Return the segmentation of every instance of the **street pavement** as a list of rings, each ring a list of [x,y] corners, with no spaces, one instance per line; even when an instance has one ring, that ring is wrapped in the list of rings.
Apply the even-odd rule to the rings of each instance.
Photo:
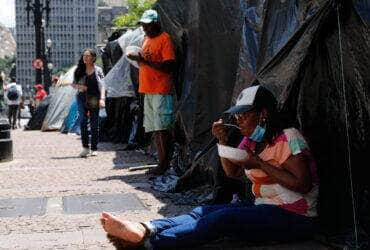
[[[0,217],[0,249],[114,249],[106,240],[105,234],[99,223],[99,212],[87,213],[67,214],[63,208],[63,200],[68,197],[98,195],[135,194],[145,208],[114,212],[115,215],[137,221],[144,221],[165,216],[174,215],[187,210],[192,207],[174,205],[167,199],[151,189],[148,183],[148,176],[144,175],[145,170],[129,171],[127,167],[144,165],[154,162],[149,156],[134,151],[124,152],[116,152],[115,149],[123,146],[107,143],[98,144],[101,149],[98,156],[85,159],[77,157],[81,150],[80,138],[76,135],[68,135],[55,132],[25,131],[20,129],[12,131],[14,161],[6,163],[0,163],[0,215],[2,209],[12,209],[12,207],[1,206],[1,201],[28,198],[46,198],[46,207],[45,214],[40,215],[9,217]]]

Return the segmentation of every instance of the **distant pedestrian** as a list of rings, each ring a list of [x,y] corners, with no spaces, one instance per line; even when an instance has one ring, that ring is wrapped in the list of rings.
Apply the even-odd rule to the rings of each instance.
[[[5,81],[5,74],[2,72],[0,72],[0,115],[3,112],[4,108],[4,97]]]
[[[22,88],[19,84],[18,86],[15,81],[12,81],[12,82],[6,85],[4,89],[6,102],[8,106],[8,114],[9,124],[11,125],[12,129],[16,129],[17,127],[16,123],[18,118],[18,112],[20,112],[20,105],[22,101]]]
[[[95,65],[96,57],[97,57],[95,51],[91,49],[85,49],[80,58],[74,74],[74,81],[73,86],[78,89],[77,100],[78,104],[79,114],[81,117],[81,137],[83,149],[79,156],[84,158],[89,155],[93,156],[97,156],[97,147],[99,136],[99,108],[105,107],[105,88],[103,82],[100,80],[104,77],[103,70],[99,67]],[[91,135],[91,143],[89,142],[88,119]],[[88,145],[91,144],[91,147]]]
[[[36,104],[36,109],[42,101],[47,97],[47,93],[44,89],[44,87],[40,84],[36,84],[34,87],[36,90],[35,100]]]

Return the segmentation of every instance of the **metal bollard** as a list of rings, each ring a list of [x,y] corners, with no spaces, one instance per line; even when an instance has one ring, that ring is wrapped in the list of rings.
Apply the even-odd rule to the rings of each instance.
[[[10,131],[11,127],[10,125],[6,119],[1,119],[0,122],[0,163],[3,162],[13,161],[13,142],[11,138],[11,134]]]

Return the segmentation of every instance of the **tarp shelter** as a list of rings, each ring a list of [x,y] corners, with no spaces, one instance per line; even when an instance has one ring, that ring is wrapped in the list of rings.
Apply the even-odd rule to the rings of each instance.
[[[61,128],[61,132],[64,133],[73,133],[80,134],[81,130],[80,125],[82,117],[79,115],[78,104],[77,98],[75,98],[72,102],[70,109],[66,118],[65,119]]]
[[[68,114],[73,101],[76,96],[77,90],[72,87],[74,72],[77,66],[74,66],[68,70],[65,75],[61,76],[55,86],[54,94],[52,96],[48,110],[41,129],[43,131],[47,131],[60,130]]]
[[[119,38],[118,38],[117,42],[121,49],[123,53],[121,57],[110,70],[103,80],[105,84],[108,98],[125,97],[135,97],[135,91],[133,83],[131,79],[130,68],[130,64],[125,54],[125,51],[128,46],[137,46],[141,47],[144,37],[144,33],[142,28],[138,28],[132,31],[130,30],[125,33]]]
[[[178,156],[190,167],[195,155],[212,139],[210,131],[211,124],[232,104],[240,90],[251,85],[255,79],[273,91],[278,98],[281,111],[302,130],[307,139],[318,162],[320,181],[320,198],[319,205],[321,230],[335,234],[347,231],[354,232],[355,225],[370,233],[369,207],[370,183],[365,173],[370,152],[370,35],[368,23],[370,11],[370,0],[352,1],[316,0],[305,1],[289,0],[284,1],[270,0],[232,0],[228,1],[216,0],[158,0],[156,7],[161,15],[164,29],[170,33],[176,43],[179,61],[179,71],[177,77],[176,92],[179,98],[176,124],[177,134],[181,135],[183,151]],[[214,182],[215,166],[219,166],[216,151],[214,147],[184,175],[191,178],[180,178],[179,188],[194,187],[196,183],[207,181]]]
[[[26,130],[41,130],[42,125],[44,120],[47,113],[48,108],[52,96],[50,95],[48,95],[39,105],[35,110],[31,118],[25,127]]]
[[[130,109],[130,105],[137,97],[137,77],[132,77],[135,73],[137,76],[137,69],[133,69],[125,55],[126,46],[141,46],[144,38],[144,33],[141,27],[134,30],[129,30],[117,39],[108,43],[104,49],[102,55],[105,72],[108,72],[104,79],[107,91],[106,110],[108,115],[101,129],[101,136],[103,140],[111,140],[116,143],[127,143],[129,138],[132,125],[133,113]]]

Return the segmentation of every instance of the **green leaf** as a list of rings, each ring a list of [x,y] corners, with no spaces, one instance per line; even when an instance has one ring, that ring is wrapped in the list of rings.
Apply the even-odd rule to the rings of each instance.
[[[116,17],[114,21],[113,22],[116,27],[133,27],[137,26],[137,23],[140,19],[143,12],[147,10],[152,8],[156,2],[156,0],[143,0],[145,1],[137,0],[128,0],[128,12],[127,14]]]

